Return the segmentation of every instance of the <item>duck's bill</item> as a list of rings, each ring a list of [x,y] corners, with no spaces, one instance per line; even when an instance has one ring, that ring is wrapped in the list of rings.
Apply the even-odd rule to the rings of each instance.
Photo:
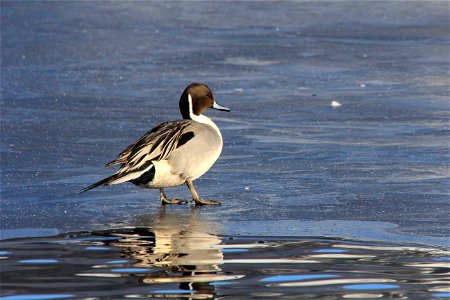
[[[222,106],[221,105],[216,102],[218,101],[214,101],[212,108],[213,108],[217,110],[225,111],[230,112],[230,109]]]

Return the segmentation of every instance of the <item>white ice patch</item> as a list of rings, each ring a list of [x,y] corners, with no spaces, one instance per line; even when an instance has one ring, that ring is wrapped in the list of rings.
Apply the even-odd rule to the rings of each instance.
[[[339,107],[343,105],[339,102],[334,100],[335,101],[332,101],[330,105],[333,107]]]

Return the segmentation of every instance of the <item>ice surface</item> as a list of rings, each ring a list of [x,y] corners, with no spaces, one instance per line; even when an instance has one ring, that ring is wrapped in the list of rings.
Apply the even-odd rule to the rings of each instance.
[[[44,228],[58,231],[96,229],[144,223],[159,213],[158,192],[138,189],[130,184],[104,188],[78,195],[80,189],[110,174],[103,166],[125,147],[153,126],[165,120],[179,118],[177,99],[185,86],[192,81],[204,81],[212,87],[220,103],[232,109],[231,113],[210,112],[223,132],[224,148],[220,161],[195,184],[201,196],[220,200],[223,205],[195,210],[204,220],[219,224],[222,234],[304,235],[308,234],[369,239],[396,237],[404,241],[448,244],[449,229],[448,106],[449,25],[448,2],[341,1],[337,2],[170,2],[164,1],[124,2],[73,1],[69,2],[1,1],[1,227],[14,237],[14,231],[23,237],[23,229]],[[187,187],[166,191],[169,197],[189,198]],[[191,207],[167,207],[166,209],[181,214],[192,214]],[[336,99],[345,104],[334,110],[329,104]]]

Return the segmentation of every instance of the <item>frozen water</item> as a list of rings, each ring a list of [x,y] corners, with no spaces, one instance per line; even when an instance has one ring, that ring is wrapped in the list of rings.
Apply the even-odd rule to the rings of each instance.
[[[71,230],[90,230],[144,224],[159,215],[158,191],[142,190],[127,184],[99,189],[80,195],[78,190],[112,173],[102,166],[151,127],[165,120],[178,118],[178,97],[187,84],[194,81],[203,81],[209,84],[222,104],[233,109],[230,114],[210,112],[222,130],[225,145],[220,161],[195,184],[201,196],[222,201],[222,207],[206,207],[193,211],[187,206],[165,208],[181,215],[196,213],[204,220],[221,227],[222,234],[335,236],[368,240],[393,240],[448,245],[449,229],[448,106],[449,24],[447,1],[413,2],[366,1],[312,2],[124,2],[71,1],[67,2],[1,1],[1,224],[3,237],[36,236]],[[166,191],[170,197],[189,198],[188,189],[182,187]],[[335,109],[329,105],[334,100],[344,105]]]

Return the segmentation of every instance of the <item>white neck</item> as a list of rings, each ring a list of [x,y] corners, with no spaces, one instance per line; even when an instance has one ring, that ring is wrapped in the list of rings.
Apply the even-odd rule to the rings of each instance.
[[[210,126],[217,131],[221,138],[222,137],[219,129],[215,123],[208,117],[202,114],[198,115],[194,114],[193,111],[192,98],[190,94],[188,94],[189,108],[189,114],[191,119],[197,122],[205,124]]]

